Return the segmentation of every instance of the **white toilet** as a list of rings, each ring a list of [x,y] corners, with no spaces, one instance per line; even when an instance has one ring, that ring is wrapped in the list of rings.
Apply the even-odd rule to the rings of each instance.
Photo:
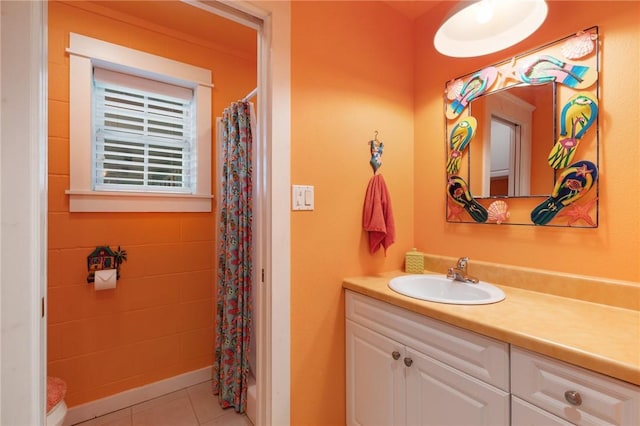
[[[46,426],[62,426],[67,413],[67,407],[64,400],[64,397],[66,393],[66,383],[61,379],[54,377],[47,377],[47,405]]]

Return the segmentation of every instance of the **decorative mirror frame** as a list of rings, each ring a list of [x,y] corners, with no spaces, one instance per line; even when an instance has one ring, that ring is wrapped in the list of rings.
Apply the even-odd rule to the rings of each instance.
[[[598,27],[594,26],[509,59],[454,79],[446,83],[444,100],[446,159],[446,221],[452,223],[471,223],[593,228],[598,227],[599,195],[599,40]],[[501,195],[478,198],[471,195],[476,192],[482,193],[486,178],[476,178],[483,174],[473,171],[472,167],[485,167],[485,161],[472,157],[483,149],[470,150],[479,135],[485,134],[484,121],[480,122],[472,114],[474,101],[491,94],[506,93],[508,89],[516,87],[538,86],[544,84],[552,85],[553,136],[551,140],[531,140],[530,145],[547,144],[547,165],[550,171],[548,195],[510,197]],[[510,100],[506,98],[505,105],[508,110]]]

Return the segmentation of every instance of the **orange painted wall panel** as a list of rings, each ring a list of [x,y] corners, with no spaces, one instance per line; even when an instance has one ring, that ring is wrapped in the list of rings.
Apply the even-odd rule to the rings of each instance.
[[[292,256],[291,321],[291,425],[341,425],[345,420],[344,341],[344,304],[341,283],[345,276],[368,274],[402,268],[405,251],[410,250],[413,239],[413,77],[412,44],[409,20],[381,2],[292,2],[292,24],[291,68],[292,74],[292,152],[291,169],[292,183],[315,186],[315,210],[291,213]],[[381,170],[390,193],[397,233],[395,242],[384,255],[382,249],[373,255],[368,252],[367,237],[362,228],[362,211],[367,184],[373,175],[368,144],[376,130],[385,145]]]
[[[449,256],[470,256],[472,265],[474,259],[527,267],[640,282],[640,225],[636,217],[640,204],[638,139],[640,81],[635,70],[640,63],[640,2],[549,1],[549,16],[541,28],[531,37],[513,48],[480,58],[456,59],[443,56],[435,51],[432,42],[434,32],[450,5],[442,4],[432,9],[432,13],[417,20],[414,27],[416,46],[416,102],[415,120],[416,138],[414,161],[416,182],[431,182],[430,185],[415,185],[415,216],[422,219],[415,224],[415,243],[422,251]],[[576,229],[524,226],[498,226],[446,223],[443,172],[444,142],[444,121],[442,117],[442,92],[445,82],[456,76],[465,74],[595,25],[599,26],[601,43],[600,106],[600,223],[598,229]]]
[[[256,86],[256,59],[215,49],[206,43],[194,43],[193,37],[181,37],[174,32],[120,14],[114,15],[103,8],[76,2],[49,2],[49,103],[48,296],[48,374],[63,378],[68,384],[67,404],[73,406],[207,366],[212,364],[215,302],[215,213],[70,213],[68,199],[64,192],[69,185],[69,61],[66,52],[70,31],[211,69],[214,83],[212,126],[229,103],[242,97]],[[128,252],[128,261],[123,264],[117,289],[97,292],[87,282],[87,255],[98,245],[122,246]]]

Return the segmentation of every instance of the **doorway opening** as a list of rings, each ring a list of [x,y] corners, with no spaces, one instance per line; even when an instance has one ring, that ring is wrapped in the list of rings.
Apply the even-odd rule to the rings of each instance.
[[[507,196],[511,197],[521,195],[515,191],[520,190],[515,184],[520,173],[520,164],[517,160],[521,147],[521,127],[519,124],[493,116],[491,122],[491,135],[490,148],[491,152],[490,189],[490,197]]]
[[[258,334],[264,343],[259,345],[258,388],[258,424],[289,424],[290,377],[289,368],[289,332],[290,244],[289,222],[290,100],[289,81],[290,5],[272,2],[255,7],[248,2],[221,3],[209,1],[184,1],[208,7],[221,6],[229,14],[229,8],[262,18],[263,26],[259,34],[258,71],[258,96],[259,120],[263,125],[260,135],[261,157],[264,164],[259,170],[261,183],[259,189],[264,211],[261,251],[264,278],[258,298],[260,323]],[[30,66],[31,81],[46,80],[47,70],[46,32],[47,28],[47,3],[27,2],[32,15],[20,16],[21,33],[30,34],[34,37],[9,37],[12,32],[3,28],[3,37],[28,40],[26,52],[32,54]],[[47,93],[46,85],[41,84],[37,96],[28,99],[28,110],[45,114],[26,114],[25,117],[41,117],[42,121],[24,146],[30,152],[46,152],[47,141],[46,126],[46,113]],[[40,253],[41,262],[32,269],[34,276],[39,276],[38,285],[42,284],[41,290],[32,292],[41,295],[42,299],[30,304],[28,314],[33,318],[39,317],[41,306],[46,306],[46,237],[30,246]],[[38,182],[25,191],[30,199],[46,199],[46,185],[39,185],[47,179],[46,163],[44,167],[25,168],[25,182]],[[16,372],[16,377],[31,377],[27,384],[33,390],[38,379],[46,377],[46,363],[32,362],[22,370]],[[47,223],[46,201],[41,206],[37,205],[26,215],[38,219],[30,221],[31,227],[38,235],[43,235],[40,228]],[[43,385],[39,383],[39,398],[28,404],[31,417],[42,411]],[[42,323],[30,331],[29,339],[37,340],[46,335],[46,324]],[[46,355],[46,343],[44,339],[35,352]],[[278,91],[273,90],[274,81],[278,81]],[[278,311],[271,308],[277,299]],[[45,17],[39,21],[38,14]]]

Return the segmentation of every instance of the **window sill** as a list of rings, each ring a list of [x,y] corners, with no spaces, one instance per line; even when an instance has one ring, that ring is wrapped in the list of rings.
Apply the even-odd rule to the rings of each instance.
[[[211,212],[211,202],[214,195],[204,195],[153,193],[119,192],[66,190],[65,194],[69,195],[70,212]]]

